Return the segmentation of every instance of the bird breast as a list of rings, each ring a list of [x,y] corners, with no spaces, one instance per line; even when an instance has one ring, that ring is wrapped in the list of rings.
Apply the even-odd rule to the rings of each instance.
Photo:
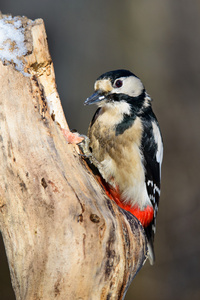
[[[138,117],[135,119],[132,126],[123,132],[123,134],[116,135],[116,127],[123,119],[123,117],[115,112],[107,110],[108,111],[101,111],[94,123],[90,128],[88,134],[90,141],[90,147],[92,154],[101,164],[103,171],[102,177],[109,183],[118,187],[122,196],[124,201],[130,201],[135,203],[141,200],[141,191],[144,190],[145,180],[144,167],[142,162],[143,160],[140,148],[142,135],[142,123]],[[142,202],[145,202],[147,195],[144,195]]]

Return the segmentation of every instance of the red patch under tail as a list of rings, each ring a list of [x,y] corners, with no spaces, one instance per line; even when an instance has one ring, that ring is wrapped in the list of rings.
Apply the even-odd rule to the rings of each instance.
[[[147,206],[144,210],[140,210],[137,205],[133,206],[129,205],[131,204],[123,203],[125,202],[121,201],[121,197],[120,192],[118,188],[115,189],[103,180],[103,178],[99,176],[97,176],[97,179],[102,186],[105,191],[107,195],[110,199],[115,201],[119,207],[120,206],[123,209],[130,212],[132,214],[140,221],[144,228],[145,227],[146,227],[152,222],[154,214],[154,211],[152,206]]]

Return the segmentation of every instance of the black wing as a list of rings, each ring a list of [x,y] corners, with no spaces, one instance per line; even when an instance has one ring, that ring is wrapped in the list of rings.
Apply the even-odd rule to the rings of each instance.
[[[150,243],[154,243],[153,242],[156,226],[156,217],[158,209],[159,200],[160,194],[161,167],[163,151],[162,139],[158,123],[156,118],[150,106],[143,113],[142,117],[144,129],[142,140],[142,151],[144,159],[145,174],[146,186],[149,197],[154,209],[154,216],[153,220],[149,226],[145,230],[147,238]]]

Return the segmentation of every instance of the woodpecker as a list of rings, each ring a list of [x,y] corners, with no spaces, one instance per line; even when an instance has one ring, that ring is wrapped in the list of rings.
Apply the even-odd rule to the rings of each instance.
[[[153,243],[156,226],[156,217],[158,208],[160,193],[161,166],[163,155],[163,144],[158,122],[152,110],[152,101],[140,79],[130,71],[121,69],[105,73],[97,78],[94,86],[95,92],[85,101],[85,105],[97,104],[98,108],[93,117],[88,130],[88,138],[85,142],[85,146],[84,151],[91,161],[98,169],[103,179],[107,193],[120,207],[130,212],[140,221],[144,228],[147,237],[148,251],[148,257],[152,265],[155,259],[154,254]]]

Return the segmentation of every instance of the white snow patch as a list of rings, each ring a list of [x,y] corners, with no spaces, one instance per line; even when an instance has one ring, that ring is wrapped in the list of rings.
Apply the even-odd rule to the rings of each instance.
[[[10,17],[5,17],[2,19],[0,19],[0,58],[3,62],[4,63],[14,63],[16,69],[24,74],[24,75],[29,76],[29,74],[24,72],[24,67],[23,63],[22,58],[27,52],[27,50],[24,41],[24,28],[22,28],[22,25],[21,20],[16,17],[12,18],[12,16],[8,16]]]

